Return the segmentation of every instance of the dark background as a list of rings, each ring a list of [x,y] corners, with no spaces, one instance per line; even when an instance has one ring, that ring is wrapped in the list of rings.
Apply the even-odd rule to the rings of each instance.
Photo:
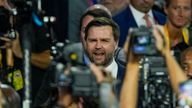
[[[46,15],[55,16],[57,19],[56,23],[53,25],[54,29],[55,32],[57,37],[58,41],[63,42],[65,42],[63,41],[67,38],[68,24],[68,0],[42,0],[42,7],[44,11],[45,9]]]

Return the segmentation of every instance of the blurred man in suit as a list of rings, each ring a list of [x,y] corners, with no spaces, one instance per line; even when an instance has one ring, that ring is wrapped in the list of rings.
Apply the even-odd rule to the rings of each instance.
[[[127,37],[129,28],[134,27],[140,27],[141,25],[148,26],[149,28],[154,24],[161,24],[161,25],[165,24],[166,18],[164,15],[154,10],[152,10],[152,6],[154,5],[154,0],[130,0],[130,2],[127,8],[118,14],[113,17],[114,21],[119,25],[120,29],[120,33],[119,46],[123,47],[122,46],[124,45],[126,38]]]

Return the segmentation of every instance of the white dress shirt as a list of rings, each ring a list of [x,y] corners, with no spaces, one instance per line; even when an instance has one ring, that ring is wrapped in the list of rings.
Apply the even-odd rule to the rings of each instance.
[[[105,68],[107,70],[105,71],[111,72],[112,77],[116,79],[117,78],[118,66],[114,58],[113,59],[113,60],[111,64]]]
[[[141,25],[147,26],[146,22],[143,17],[144,17],[145,13],[141,12],[136,9],[130,4],[129,5],[130,9],[136,22],[139,28]],[[152,25],[155,24],[155,20],[153,14],[152,15],[152,10],[151,10],[147,13],[149,16],[149,20],[151,21]]]

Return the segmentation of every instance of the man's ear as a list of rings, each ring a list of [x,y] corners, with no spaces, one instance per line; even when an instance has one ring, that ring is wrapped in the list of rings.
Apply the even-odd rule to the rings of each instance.
[[[116,41],[115,49],[119,48],[118,47],[119,40]]]

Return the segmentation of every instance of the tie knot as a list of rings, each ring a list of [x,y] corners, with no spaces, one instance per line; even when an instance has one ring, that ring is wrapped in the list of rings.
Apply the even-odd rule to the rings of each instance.
[[[147,27],[151,28],[152,27],[152,23],[149,18],[149,15],[147,14],[145,14],[144,17],[143,17],[146,23]]]
[[[146,14],[142,17],[146,20],[147,19],[149,19],[149,15],[147,14]]]

